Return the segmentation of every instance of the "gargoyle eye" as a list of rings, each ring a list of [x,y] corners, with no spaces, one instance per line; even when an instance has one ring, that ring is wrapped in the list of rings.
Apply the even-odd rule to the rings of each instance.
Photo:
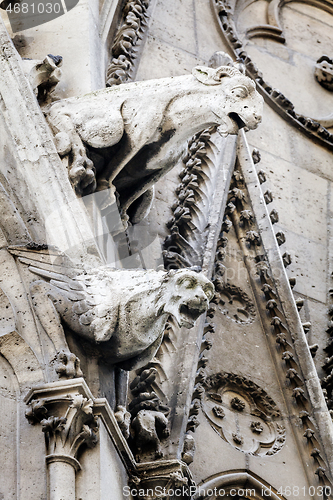
[[[231,91],[232,94],[238,98],[246,98],[249,94],[248,89],[244,86],[236,86],[238,87],[234,87]]]
[[[196,286],[196,282],[194,279],[190,278],[181,278],[177,283],[178,285],[183,287],[186,288],[193,288]]]
[[[209,284],[208,284],[203,287],[203,290],[207,297],[209,301],[213,298],[214,294],[214,290],[213,290],[211,285]]]

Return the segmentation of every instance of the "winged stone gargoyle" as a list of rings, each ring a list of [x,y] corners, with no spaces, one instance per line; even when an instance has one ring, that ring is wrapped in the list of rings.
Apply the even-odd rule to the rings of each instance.
[[[45,262],[45,255],[36,257],[37,252],[26,251],[21,247],[10,247],[10,252],[18,257],[21,262],[28,265],[30,272],[37,278],[30,283],[30,292],[34,309],[41,324],[61,358],[73,356],[69,351],[62,323],[66,324],[75,335],[93,344],[99,351],[104,362],[127,371],[144,366],[155,354],[161,343],[167,318],[171,315],[181,327],[191,328],[199,316],[205,312],[214,294],[213,284],[202,274],[189,269],[165,271],[143,270],[119,270],[106,266],[83,271],[75,270],[68,265],[53,266]],[[70,377],[77,376],[72,362],[57,370],[63,375]]]

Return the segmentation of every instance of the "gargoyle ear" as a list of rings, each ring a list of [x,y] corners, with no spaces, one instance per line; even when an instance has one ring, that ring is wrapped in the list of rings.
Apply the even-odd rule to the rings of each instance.
[[[197,66],[193,68],[192,73],[195,78],[202,83],[206,85],[217,85],[221,82],[215,79],[216,72],[217,70],[212,68],[201,66]]]

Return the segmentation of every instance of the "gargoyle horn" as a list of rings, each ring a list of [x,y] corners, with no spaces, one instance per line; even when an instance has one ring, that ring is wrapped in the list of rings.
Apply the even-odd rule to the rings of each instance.
[[[214,80],[219,81],[221,81],[225,76],[232,77],[237,75],[241,72],[237,69],[233,67],[227,66],[222,66],[218,68],[217,68],[215,73]]]
[[[230,77],[235,76],[241,73],[235,68],[227,66],[221,66],[215,69],[207,67],[202,66],[198,66],[193,68],[192,72],[193,76],[202,83],[206,85],[219,85],[224,77]]]

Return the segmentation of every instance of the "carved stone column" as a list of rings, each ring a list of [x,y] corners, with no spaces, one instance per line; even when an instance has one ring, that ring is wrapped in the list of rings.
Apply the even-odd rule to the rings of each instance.
[[[62,381],[48,384],[31,389],[25,400],[29,407],[25,415],[32,425],[40,424],[45,437],[46,449],[46,461],[48,472],[48,500],[75,500],[75,474],[82,468],[77,458],[80,447],[84,444],[90,448],[95,446],[97,442],[97,421],[93,414],[93,398],[88,387],[82,378],[69,381]]]

